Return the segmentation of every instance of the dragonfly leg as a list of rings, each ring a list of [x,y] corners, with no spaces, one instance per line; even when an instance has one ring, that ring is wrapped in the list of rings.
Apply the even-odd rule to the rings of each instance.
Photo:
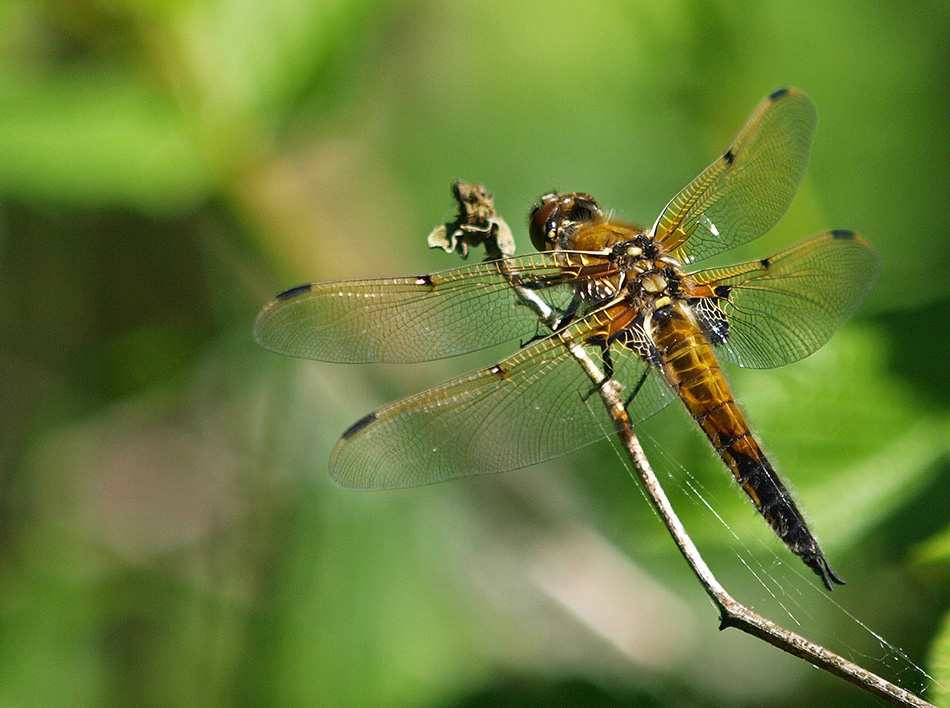
[[[598,342],[601,348],[601,355],[604,371],[604,378],[598,383],[596,388],[602,388],[606,383],[614,378],[615,371],[609,344],[606,340],[602,342]]]
[[[535,334],[531,338],[520,343],[520,347],[523,348],[533,343],[550,335],[550,331],[543,331],[539,323],[538,327]]]
[[[570,325],[574,320],[582,300],[581,294],[576,291],[571,301],[561,314],[553,328],[554,331],[558,331]]]
[[[585,402],[595,393],[602,389],[607,382],[613,379],[614,373],[614,366],[608,343],[606,337],[600,336],[592,337],[587,340],[587,345],[598,346],[601,348],[601,355],[604,371],[604,375],[602,379],[593,386],[582,398]]]
[[[628,409],[630,404],[640,391],[645,383],[649,373],[649,369],[645,369],[639,380],[632,390],[629,396],[627,396],[624,402],[624,408]]]
[[[580,293],[575,293],[569,305],[563,310],[555,309],[559,316],[551,328],[551,332],[556,332],[563,329],[571,324],[574,320],[582,300]],[[541,331],[539,327],[539,331],[535,335],[525,342],[521,343],[522,348],[550,334],[550,332]]]

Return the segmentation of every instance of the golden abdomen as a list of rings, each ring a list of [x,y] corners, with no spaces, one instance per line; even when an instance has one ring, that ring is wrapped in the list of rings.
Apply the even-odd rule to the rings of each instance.
[[[651,334],[660,369],[709,439],[718,454],[762,515],[787,546],[819,574],[830,589],[832,582],[843,582],[829,566],[797,507],[750,430],[736,404],[707,337],[682,301],[677,301],[654,316]]]

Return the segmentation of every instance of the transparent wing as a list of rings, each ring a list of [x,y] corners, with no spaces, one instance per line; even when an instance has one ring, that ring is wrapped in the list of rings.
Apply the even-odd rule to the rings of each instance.
[[[784,365],[808,356],[828,341],[835,331],[855,312],[874,286],[880,274],[879,260],[871,245],[860,236],[849,231],[834,231],[816,236],[763,260],[698,272],[688,277],[695,283],[685,289],[685,294],[697,297],[694,310],[716,343],[723,359],[744,367],[769,368]]]
[[[330,459],[330,477],[343,488],[370,490],[424,485],[459,477],[500,472],[534,464],[572,451],[609,435],[615,429],[593,384],[557,334],[535,342],[495,366],[475,372],[391,404],[361,419],[343,434]],[[630,348],[615,346],[611,348],[616,380],[625,386],[624,396],[637,394],[627,407],[634,424],[655,413],[676,396],[663,378]],[[580,321],[563,332],[581,342],[590,325]],[[601,349],[595,345],[583,347],[596,363],[601,361]]]
[[[770,230],[786,212],[804,176],[817,121],[816,109],[810,99],[796,88],[775,91],[759,105],[728,150],[668,203],[654,226],[654,235],[663,248],[684,264],[709,257],[754,239]]]
[[[557,311],[565,309],[575,293],[574,283],[589,277],[602,276],[615,266],[594,256],[557,252],[486,262],[423,276],[323,282],[300,286],[281,293],[262,309],[253,326],[254,339],[270,350],[294,356],[336,362],[417,362],[453,356],[536,334],[539,327],[537,314],[521,304],[511,282],[514,277]]]

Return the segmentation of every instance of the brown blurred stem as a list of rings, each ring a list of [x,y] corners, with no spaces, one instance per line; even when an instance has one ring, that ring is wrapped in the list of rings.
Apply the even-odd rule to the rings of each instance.
[[[622,386],[615,380],[605,381],[599,363],[593,360],[581,346],[562,339],[564,345],[577,360],[596,388],[613,421],[617,434],[627,452],[650,499],[684,558],[719,611],[720,629],[735,628],[758,638],[821,669],[829,672],[895,705],[934,708],[933,705],[796,633],[787,630],[747,608],[729,595],[711,572],[672,507],[634,433],[621,396]],[[503,239],[510,238],[510,230],[494,209],[492,195],[481,185],[457,182],[452,189],[460,210],[456,221],[434,230],[429,244],[466,257],[470,246],[485,245],[488,260],[498,260],[499,269],[507,275],[507,256],[513,252],[513,241],[500,244],[494,240],[500,233]],[[519,286],[516,277],[511,277],[511,284],[524,305],[531,308],[542,322],[552,331],[558,316],[534,291]]]

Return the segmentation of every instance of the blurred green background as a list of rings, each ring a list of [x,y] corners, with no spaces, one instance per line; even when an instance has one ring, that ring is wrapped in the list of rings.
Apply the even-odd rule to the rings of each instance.
[[[256,346],[249,333],[257,309],[279,290],[307,280],[418,273],[459,264],[424,247],[427,232],[453,215],[449,187],[458,178],[485,183],[526,251],[525,217],[534,199],[551,189],[588,191],[625,218],[649,224],[670,197],[724,149],[761,97],[783,84],[798,85],[816,101],[821,121],[806,182],[780,227],[730,260],[762,255],[829,227],[858,230],[878,247],[884,278],[856,318],[817,355],[780,371],[732,371],[736,393],[798,495],[835,568],[849,581],[830,598],[763,524],[682,412],[670,409],[644,425],[643,438],[690,531],[716,572],[739,599],[914,691],[930,684],[914,663],[950,687],[950,330],[950,140],[950,3],[840,0],[447,3],[292,0],[115,0],[108,2],[3,0],[0,9],[0,698],[2,706],[592,706],[881,705],[848,685],[737,632],[718,632],[715,613],[608,443],[532,469],[401,492],[357,494],[336,489],[325,476],[330,449],[343,428],[371,409],[502,356],[506,350],[420,366],[340,366],[285,359]],[[950,706],[938,686],[925,695]]]

